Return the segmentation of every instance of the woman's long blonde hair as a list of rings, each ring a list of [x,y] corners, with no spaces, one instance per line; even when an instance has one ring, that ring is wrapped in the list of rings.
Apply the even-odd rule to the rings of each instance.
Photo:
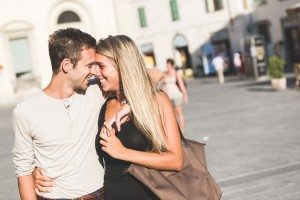
[[[96,53],[106,56],[114,65],[118,69],[121,79],[121,83],[123,90],[121,91],[130,104],[133,115],[133,122],[145,135],[152,143],[152,150],[160,152],[166,150],[166,144],[164,138],[164,131],[162,119],[163,119],[160,113],[160,107],[161,103],[159,103],[157,96],[159,90],[148,75],[144,61],[136,45],[132,39],[124,35],[119,35],[115,36],[110,36],[105,39],[101,39],[98,43],[96,49]]]

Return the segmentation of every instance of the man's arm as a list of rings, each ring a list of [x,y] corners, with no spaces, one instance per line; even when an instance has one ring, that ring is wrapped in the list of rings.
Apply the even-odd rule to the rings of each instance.
[[[147,69],[147,72],[152,80],[156,85],[159,85],[162,81],[164,77],[164,74],[159,70],[155,68],[151,69]]]
[[[34,187],[33,179],[32,175],[25,175],[27,176],[22,176],[18,177],[18,183],[20,196],[21,200],[36,200],[37,198]]]
[[[35,164],[35,157],[33,147],[33,142],[30,133],[30,126],[28,118],[24,111],[18,105],[13,112],[13,118],[14,140],[14,144],[12,154],[13,152],[13,160],[16,174],[18,178],[18,184],[19,188],[20,196],[22,200],[35,200],[36,198],[33,181],[32,174]]]

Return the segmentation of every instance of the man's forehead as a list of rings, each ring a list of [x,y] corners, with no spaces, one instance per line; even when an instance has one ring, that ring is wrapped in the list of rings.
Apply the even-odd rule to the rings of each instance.
[[[80,53],[82,58],[93,58],[94,59],[95,58],[95,54],[96,54],[94,49],[90,48],[91,49],[86,49],[81,51],[81,53]]]
[[[95,50],[92,48],[88,48],[90,49],[83,49],[85,50],[81,51],[81,54],[79,62],[81,62],[83,65],[88,66],[94,65],[95,61]]]

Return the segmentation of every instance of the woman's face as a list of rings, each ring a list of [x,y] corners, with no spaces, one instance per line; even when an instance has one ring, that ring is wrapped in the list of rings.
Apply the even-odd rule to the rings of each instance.
[[[119,73],[117,69],[109,59],[105,56],[101,54],[96,54],[96,59],[95,57],[96,63],[100,68],[100,72],[97,75],[100,81],[101,86],[103,91],[106,92],[119,92],[120,90],[120,80]]]
[[[167,70],[170,71],[175,68],[173,66],[171,63],[167,62]]]

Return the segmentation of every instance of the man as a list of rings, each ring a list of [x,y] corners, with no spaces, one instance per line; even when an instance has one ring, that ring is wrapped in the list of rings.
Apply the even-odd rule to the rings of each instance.
[[[13,113],[14,138],[13,157],[19,188],[21,199],[27,200],[42,199],[71,199],[83,197],[91,199],[97,199],[100,194],[100,189],[103,185],[103,179],[104,171],[97,158],[95,147],[95,137],[98,131],[97,122],[101,106],[103,105],[104,99],[98,85],[93,85],[89,86],[89,79],[95,72],[95,49],[96,41],[92,36],[77,29],[71,28],[57,30],[49,37],[49,53],[53,72],[50,84],[44,89],[35,95],[20,103],[15,109]],[[44,193],[37,191],[38,197],[36,196],[32,174],[35,167],[43,168],[47,175],[55,180],[55,184],[50,191]]]

